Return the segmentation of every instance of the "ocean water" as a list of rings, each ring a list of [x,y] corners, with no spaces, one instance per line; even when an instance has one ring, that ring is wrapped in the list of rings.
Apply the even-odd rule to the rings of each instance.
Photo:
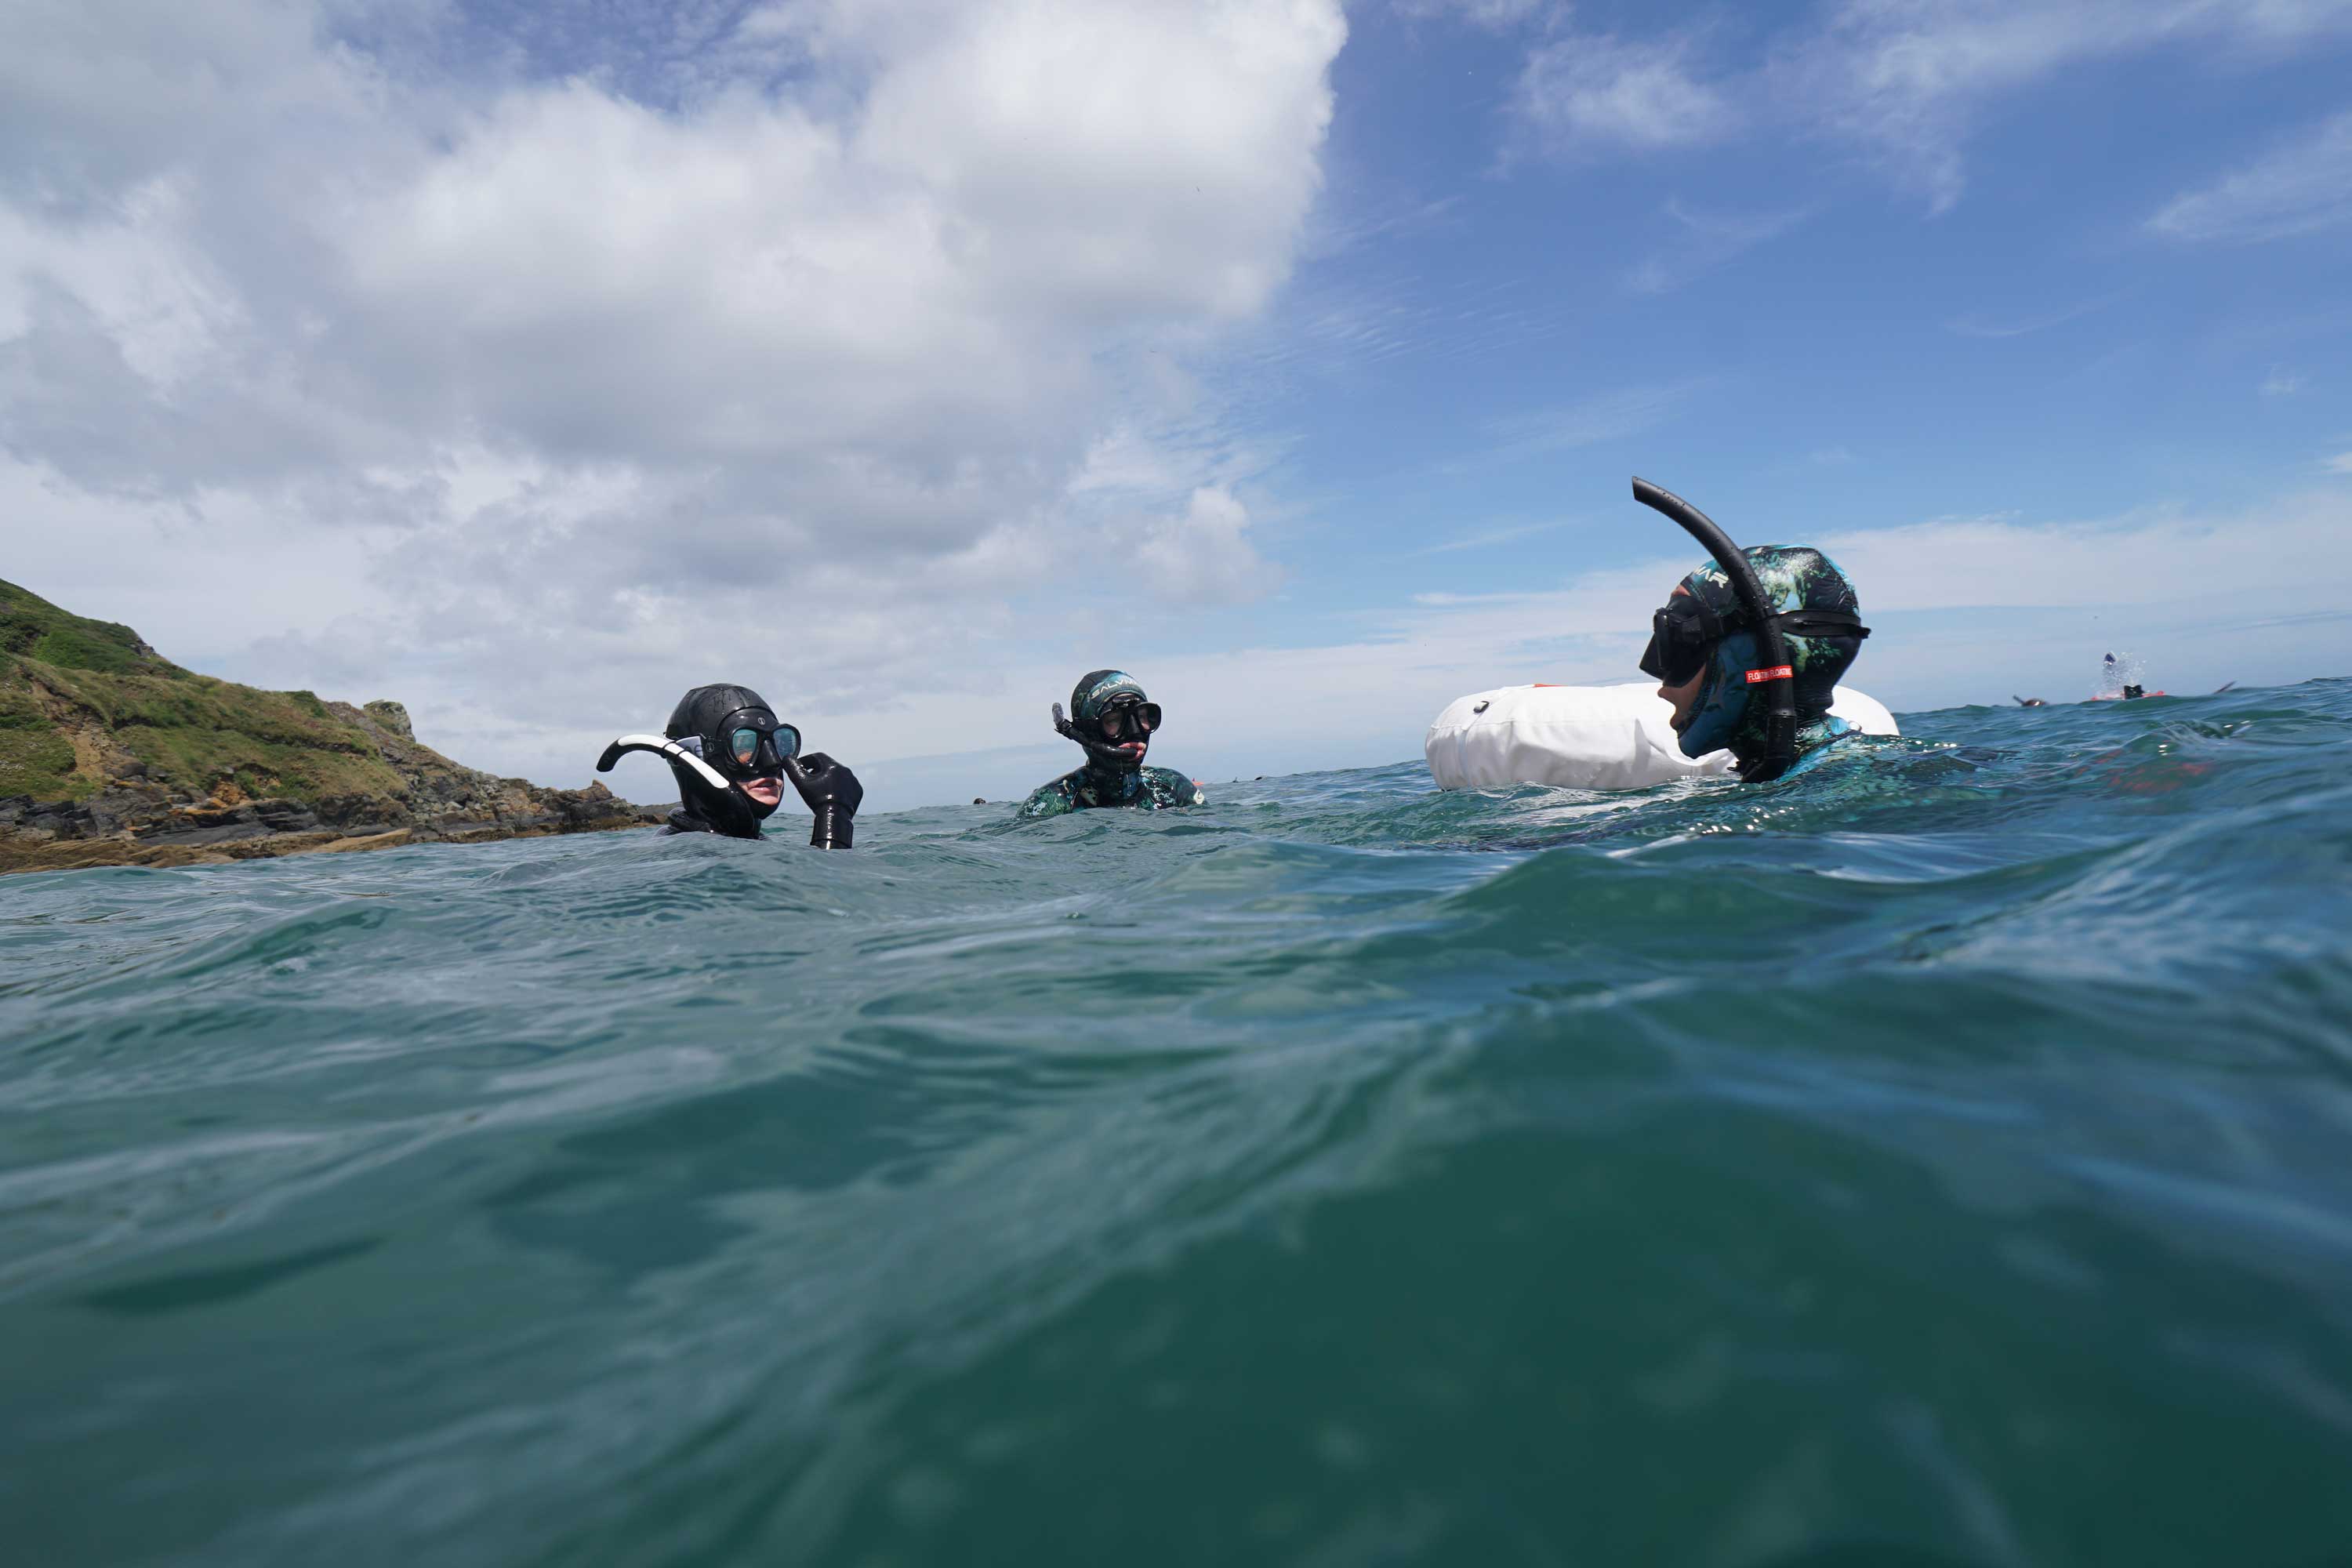
[[[1210,810],[1013,823],[1002,805],[877,816],[852,854],[632,833],[174,870],[105,869],[0,880],[0,1552],[28,1564],[2325,1564],[2352,1552],[2352,681],[2196,699],[1915,716],[1909,734],[1776,785],[1683,784],[1616,799],[1539,789],[1442,796],[1419,765],[1215,785]]]

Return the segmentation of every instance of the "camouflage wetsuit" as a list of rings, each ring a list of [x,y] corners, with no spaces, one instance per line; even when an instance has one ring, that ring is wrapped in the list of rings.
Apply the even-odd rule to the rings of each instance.
[[[1195,781],[1173,769],[1144,765],[1141,750],[1127,755],[1102,731],[1103,716],[1115,705],[1139,705],[1145,696],[1139,683],[1121,671],[1096,670],[1082,678],[1072,693],[1070,721],[1056,722],[1059,731],[1086,749],[1087,762],[1079,768],[1038,788],[1024,803],[1019,816],[1040,818],[1085,808],[1113,807],[1155,810],[1204,805],[1206,797]]]
[[[1155,810],[1205,804],[1205,795],[1195,783],[1174,769],[1152,766],[1126,770],[1098,769],[1092,762],[1036,789],[1021,808],[1022,816],[1048,816],[1090,807],[1127,807]]]

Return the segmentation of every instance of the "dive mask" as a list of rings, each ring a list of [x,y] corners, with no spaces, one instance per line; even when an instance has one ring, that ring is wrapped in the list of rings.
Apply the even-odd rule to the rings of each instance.
[[[1669,686],[1682,686],[1705,668],[1711,649],[1731,628],[1731,622],[1693,595],[1678,590],[1665,605],[1654,613],[1654,635],[1638,665],[1642,672]]]
[[[762,710],[742,710],[730,715],[716,729],[728,760],[751,776],[782,773],[786,760],[798,756],[803,738],[796,727],[775,719],[772,714]]]
[[[1139,740],[1156,731],[1161,723],[1162,712],[1160,704],[1130,698],[1118,698],[1097,719],[1097,726],[1106,739],[1115,743],[1132,739]]]
[[[1638,665],[1642,672],[1670,686],[1684,685],[1705,668],[1716,645],[1727,635],[1753,626],[1755,619],[1740,608],[1721,614],[1685,589],[1677,589],[1665,605],[1654,613],[1654,635]],[[1769,616],[1766,620],[1786,636],[1825,636],[1866,638],[1871,633],[1853,613],[1840,610],[1803,609]]]

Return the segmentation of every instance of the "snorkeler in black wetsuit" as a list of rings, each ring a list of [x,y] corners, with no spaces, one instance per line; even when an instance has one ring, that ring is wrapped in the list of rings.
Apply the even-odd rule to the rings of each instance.
[[[1102,669],[1083,676],[1071,694],[1071,715],[1066,719],[1058,703],[1053,708],[1055,730],[1086,750],[1082,767],[1037,789],[1018,813],[1024,817],[1050,816],[1085,808],[1122,807],[1153,810],[1203,805],[1206,796],[1196,782],[1173,769],[1143,766],[1150,738],[1160,723],[1160,710],[1132,678],[1118,670]]]
[[[695,687],[677,704],[663,736],[625,734],[607,745],[596,770],[608,773],[625,752],[656,752],[668,762],[679,785],[682,805],[670,816],[665,834],[709,833],[745,839],[761,837],[761,824],[782,804],[782,782],[788,778],[814,815],[812,847],[851,848],[856,814],[864,792],[852,771],[823,752],[800,757],[801,736],[796,727],[779,721],[764,700],[746,687],[721,684]]]

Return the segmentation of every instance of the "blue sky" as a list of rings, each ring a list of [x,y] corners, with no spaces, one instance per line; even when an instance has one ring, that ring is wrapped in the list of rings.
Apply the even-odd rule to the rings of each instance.
[[[575,784],[604,735],[656,721],[688,683],[748,681],[872,780],[878,806],[1013,793],[1076,761],[1043,716],[1085,668],[1124,665],[1169,707],[1163,759],[1212,778],[1404,760],[1450,696],[1511,681],[1629,679],[1648,613],[1691,552],[1626,492],[1638,472],[1691,496],[1745,542],[1823,542],[1845,561],[1877,633],[1852,680],[1897,709],[2089,692],[2100,653],[2120,645],[2173,690],[2352,670],[2352,624],[2324,597],[2352,563],[2352,3],[1868,0],[1746,7],[1329,0],[450,5],[231,0],[206,6],[36,3],[0,90],[0,573],[81,611],[131,621],[183,662],[256,683],[408,700],[425,739],[474,763]]]

